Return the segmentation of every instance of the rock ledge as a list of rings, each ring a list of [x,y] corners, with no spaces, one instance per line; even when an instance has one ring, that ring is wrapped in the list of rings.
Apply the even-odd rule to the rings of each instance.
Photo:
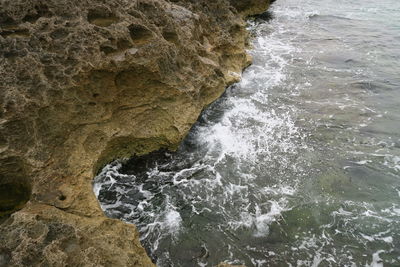
[[[268,6],[268,0],[104,0],[100,1],[88,0],[2,0],[0,7],[0,266],[154,266],[141,246],[135,226],[104,217],[92,190],[92,179],[98,170],[113,159],[147,153],[160,148],[175,149],[197,118],[203,108],[220,96],[228,85],[238,81],[242,69],[251,63],[245,52],[248,36],[243,18],[247,15],[264,11]]]

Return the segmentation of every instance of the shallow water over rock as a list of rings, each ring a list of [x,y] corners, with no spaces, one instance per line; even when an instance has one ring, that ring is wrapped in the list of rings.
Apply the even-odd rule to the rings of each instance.
[[[254,33],[252,54],[255,63],[244,72],[242,81],[229,88],[223,97],[211,105],[203,114],[176,152],[159,151],[143,157],[117,161],[105,167],[95,179],[94,189],[107,215],[135,224],[141,233],[142,243],[158,266],[212,266],[223,261],[250,266],[397,266],[400,262],[400,85],[400,3],[391,0],[351,3],[347,1],[281,0],[274,4],[272,12],[274,19],[268,22],[250,22],[249,28]]]

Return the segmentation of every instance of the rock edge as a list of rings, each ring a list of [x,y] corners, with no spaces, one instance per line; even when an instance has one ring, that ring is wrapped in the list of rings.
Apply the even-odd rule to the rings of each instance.
[[[139,241],[135,226],[105,217],[92,190],[92,179],[98,170],[113,159],[148,153],[160,148],[175,149],[197,119],[202,109],[219,97],[227,86],[239,80],[242,69],[250,64],[250,59],[245,50],[248,45],[248,34],[245,28],[244,17],[267,10],[269,0],[110,0],[106,1],[82,0],[61,1],[57,0],[2,0],[0,7],[0,266],[154,266]]]

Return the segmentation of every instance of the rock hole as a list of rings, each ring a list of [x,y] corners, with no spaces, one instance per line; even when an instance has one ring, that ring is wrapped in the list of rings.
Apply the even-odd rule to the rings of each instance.
[[[39,18],[44,17],[48,17],[52,16],[52,14],[49,9],[47,5],[39,5],[35,6],[34,10],[27,14],[22,20],[24,22],[35,23]]]
[[[216,68],[215,67],[214,72],[215,72],[217,76],[222,77],[224,77],[224,75],[222,71],[220,69]]]
[[[26,29],[11,29],[9,30],[5,30],[1,32],[0,31],[0,35],[4,37],[5,38],[9,37],[13,38],[18,37],[29,37],[29,31]]]
[[[119,50],[125,50],[131,48],[132,46],[131,42],[125,39],[119,39],[117,43],[117,46]]]
[[[34,23],[40,18],[40,15],[38,14],[28,14],[22,19],[24,23],[25,22],[28,22],[33,24]]]
[[[17,25],[17,24],[13,18],[4,13],[0,13],[0,26],[5,27]]]
[[[69,33],[66,29],[60,28],[61,29],[57,29],[53,31],[50,35],[53,39],[61,39],[67,37]]]
[[[128,27],[129,29],[130,35],[135,44],[143,44],[153,37],[153,35],[151,31],[145,27],[141,25],[137,25],[133,24]]]
[[[179,39],[179,38],[176,32],[170,31],[163,31],[162,36],[163,34],[164,39],[168,41],[169,42],[176,44],[178,43]]]
[[[26,202],[30,199],[31,191],[30,186],[26,184],[22,183],[14,182],[8,182],[10,183],[0,184],[0,216],[6,215],[23,208]]]
[[[138,7],[138,9],[146,15],[152,15],[157,13],[159,7],[155,6],[157,4],[155,3],[146,3],[146,1],[140,1]]]
[[[116,50],[114,47],[107,45],[103,45],[105,46],[101,46],[100,49],[103,52],[107,55],[112,53],[117,52],[117,48]]]
[[[30,180],[27,175],[28,171],[24,162],[18,157],[9,157],[0,159],[0,217],[4,215],[8,215],[18,210],[22,209],[29,200],[31,196],[31,187]]]
[[[118,22],[119,21],[118,17],[109,11],[108,10],[96,9],[90,9],[88,13],[87,20],[88,18],[89,23],[102,27],[107,27],[114,23]]]

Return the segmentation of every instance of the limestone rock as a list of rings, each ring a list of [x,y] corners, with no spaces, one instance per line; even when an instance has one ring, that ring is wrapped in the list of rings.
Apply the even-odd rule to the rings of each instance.
[[[0,265],[15,266],[152,266],[151,262],[139,242],[135,227],[116,220],[105,218],[93,193],[91,181],[98,170],[113,159],[146,153],[160,148],[175,149],[200,114],[201,110],[221,95],[226,86],[237,81],[241,70],[251,62],[245,52],[248,36],[243,18],[251,13],[264,11],[269,0],[170,0],[73,0],[69,1],[51,0],[1,0],[0,8]]]

